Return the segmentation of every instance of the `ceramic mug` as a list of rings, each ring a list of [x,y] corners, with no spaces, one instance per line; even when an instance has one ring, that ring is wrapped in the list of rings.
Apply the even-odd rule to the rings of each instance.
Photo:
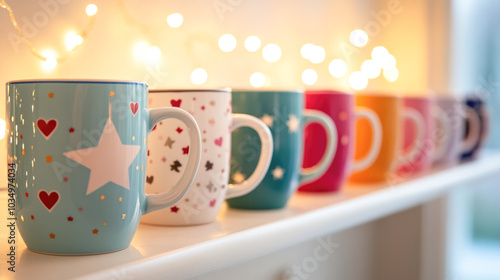
[[[466,115],[465,130],[465,134],[462,146],[462,151],[461,160],[469,160],[477,157],[481,149],[486,141],[489,130],[489,117],[485,103],[481,98],[474,96],[468,96],[462,101],[465,108]]]
[[[400,150],[402,135],[403,106],[401,98],[393,95],[373,93],[357,93],[355,96],[355,105],[368,108],[377,114],[379,120],[382,128],[382,141],[378,155],[373,163],[366,169],[355,172],[350,176],[349,181],[357,183],[375,183],[389,180],[393,174],[394,170],[398,161]],[[370,152],[374,140],[371,124],[366,119],[361,119],[356,123],[355,160],[361,160]]]
[[[458,163],[463,149],[462,142],[465,127],[464,126],[465,122],[462,102],[458,98],[451,96],[442,96],[436,97],[436,101],[434,113],[436,120],[435,125],[436,127],[434,135],[436,144],[433,160],[433,164],[437,166],[450,166]]]
[[[435,115],[433,114],[434,104],[434,99],[429,97],[404,97],[403,100],[404,111],[403,116],[403,142],[401,155],[396,172],[399,177],[406,178],[429,171],[434,157],[434,151],[436,144],[434,137]]]
[[[314,192],[327,192],[338,191],[342,186],[345,180],[350,173],[363,170],[371,166],[377,157],[382,143],[382,128],[377,114],[370,109],[365,107],[355,107],[355,98],[353,94],[330,90],[315,90],[313,91],[306,91],[306,108],[318,110],[328,115],[334,122],[337,130],[338,138],[338,143],[334,158],[326,173],[314,181],[304,184],[299,187],[299,191]],[[313,123],[306,127],[305,132],[304,155],[303,167],[308,168],[317,163],[321,158],[326,147],[326,132],[319,124]],[[372,139],[371,146],[365,157],[356,161],[353,160],[353,156],[355,141],[355,131],[356,120],[366,120],[370,124],[372,133]]]
[[[139,82],[84,80],[42,81],[17,81],[7,83],[8,153],[8,163],[14,165],[17,200],[16,212],[19,230],[28,248],[33,251],[52,254],[95,254],[120,250],[129,246],[143,214],[171,206],[183,197],[189,188],[197,171],[200,160],[200,132],[194,119],[185,111],[175,108],[148,109],[148,98],[147,85]],[[168,118],[177,119],[187,125],[186,134],[190,134],[187,141],[191,148],[184,173],[178,183],[165,186],[161,189],[162,193],[154,195],[145,195],[144,188],[146,177],[148,134],[157,122]]]
[[[249,114],[259,118],[269,126],[274,139],[274,152],[270,168],[261,184],[253,191],[244,196],[227,200],[229,206],[234,208],[249,209],[277,209],[285,207],[290,197],[296,190],[299,184],[313,181],[320,177],[328,170],[337,148],[337,135],[334,123],[326,114],[316,110],[304,110],[304,93],[299,91],[233,91],[233,108],[235,112]],[[237,182],[242,180],[255,169],[259,152],[257,148],[261,145],[254,133],[245,129],[240,129],[233,134],[231,181]],[[312,167],[301,170],[303,155],[303,130],[308,123],[319,123],[326,132],[326,148],[318,164]]]
[[[183,200],[171,208],[145,215],[142,219],[143,223],[162,225],[193,225],[207,223],[214,221],[225,199],[244,195],[252,190],[260,183],[267,171],[271,160],[273,147],[272,137],[266,125],[255,117],[241,114],[232,114],[231,93],[230,89],[208,90],[160,90],[150,90],[150,108],[168,106],[181,108],[191,113],[198,123],[202,134],[202,158],[199,171],[194,180],[194,184]],[[159,191],[166,185],[176,182],[181,177],[187,156],[191,151],[182,124],[175,120],[167,120],[159,123],[157,127],[151,134],[149,146],[149,165],[146,186],[147,193]],[[257,138],[263,143],[259,148],[260,156],[256,158],[257,168],[248,179],[234,184],[228,184],[228,178],[230,170],[231,132],[241,126],[247,127],[257,134]],[[166,146],[173,153],[170,157],[164,153]]]

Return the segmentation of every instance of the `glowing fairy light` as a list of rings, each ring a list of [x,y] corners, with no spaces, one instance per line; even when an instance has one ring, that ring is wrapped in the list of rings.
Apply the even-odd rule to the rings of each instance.
[[[312,69],[307,69],[303,71],[302,76],[302,81],[307,85],[312,85],[316,83],[318,79],[318,76],[316,72]]]
[[[98,9],[98,7],[94,4],[89,4],[88,6],[87,4],[86,10],[86,14],[89,16],[93,16],[97,13]]]
[[[66,49],[69,51],[73,50],[76,46],[81,45],[83,42],[83,38],[79,35],[74,32],[70,32],[66,35],[65,40]]]
[[[320,46],[314,46],[311,53],[309,55],[309,60],[311,63],[318,64],[324,61],[324,60],[326,56],[326,52],[324,48]]]
[[[279,46],[275,44],[267,44],[262,50],[262,54],[264,59],[268,62],[272,63],[278,61],[281,57],[281,50]]]
[[[181,26],[183,22],[183,16],[179,13],[172,13],[174,14],[170,14],[167,18],[167,22],[169,26],[173,28],[177,28]]]
[[[381,66],[383,65],[390,55],[388,51],[385,47],[381,46],[378,46],[374,48],[371,53],[371,56],[374,61]]]
[[[206,82],[208,78],[208,74],[206,70],[202,68],[198,68],[194,70],[193,70],[191,74],[191,81],[193,84],[200,85]]]
[[[256,36],[250,36],[248,37],[247,37],[244,43],[245,48],[250,52],[253,52],[258,51],[261,46],[261,43],[260,39]]]
[[[44,58],[45,56],[45,60],[43,61],[42,62],[42,68],[47,71],[52,71],[56,67],[58,63],[57,59],[57,55],[54,51],[50,50],[46,50],[41,53]]]
[[[266,78],[264,74],[259,72],[254,72],[250,77],[250,84],[254,87],[258,88],[264,86],[266,82]]]
[[[361,67],[361,72],[363,72],[369,80],[370,79],[374,79],[378,77],[380,75],[381,71],[381,67],[376,63],[372,60],[368,60],[364,61]]]
[[[393,67],[395,68],[392,68],[384,69],[383,74],[387,81],[391,82],[391,83],[396,81],[397,80],[399,76],[399,72],[397,68]]]
[[[347,65],[345,61],[341,59],[335,59],[331,61],[329,65],[329,71],[332,76],[338,78],[342,77],[346,74],[347,70]]]
[[[350,40],[351,44],[357,47],[362,47],[366,45],[368,41],[368,36],[366,32],[360,29],[359,29],[352,31],[350,35]]]
[[[237,43],[236,39],[233,35],[229,34],[223,34],[219,39],[218,44],[220,49],[224,52],[229,52],[233,51],[236,47]]]
[[[349,77],[349,84],[353,89],[358,90],[360,90],[365,89],[368,83],[368,79],[364,73],[360,71],[354,71]]]

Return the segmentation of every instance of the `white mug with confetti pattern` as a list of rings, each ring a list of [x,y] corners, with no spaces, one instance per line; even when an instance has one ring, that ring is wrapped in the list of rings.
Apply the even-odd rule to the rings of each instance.
[[[272,157],[273,145],[272,137],[268,127],[260,120],[252,116],[241,114],[232,114],[231,95],[231,89],[202,90],[198,89],[189,90],[150,90],[149,101],[149,108],[166,107],[177,107],[188,111],[195,119],[199,125],[202,138],[202,157],[199,170],[194,180],[193,186],[182,200],[172,207],[145,215],[140,222],[149,224],[166,225],[192,225],[208,223],[214,221],[225,199],[244,195],[252,191],[262,180],[267,172]],[[158,123],[151,133],[149,140],[148,161],[148,167],[146,179],[146,193],[153,193],[160,192],[163,188],[175,185],[182,175],[184,171],[190,149],[188,138],[183,123],[174,119],[169,119]],[[242,126],[250,127],[257,132],[261,140],[260,155],[257,167],[252,175],[246,180],[238,184],[228,184],[231,152],[231,132],[235,129]],[[259,151],[255,149],[254,154],[258,155]]]

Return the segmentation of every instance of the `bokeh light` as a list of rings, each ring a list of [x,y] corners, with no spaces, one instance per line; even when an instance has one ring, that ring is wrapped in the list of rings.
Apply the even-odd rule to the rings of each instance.
[[[44,58],[45,56],[45,60],[43,61],[42,62],[42,68],[46,71],[52,71],[57,65],[58,64],[57,59],[57,53],[52,50],[46,50],[41,53]]]
[[[250,36],[248,37],[247,37],[244,43],[245,48],[250,52],[255,52],[259,50],[261,46],[261,42],[259,38],[256,36]]]
[[[326,52],[324,48],[320,46],[314,46],[313,50],[310,55],[309,57],[309,61],[315,64],[319,64],[319,63],[323,62],[326,56]]]
[[[170,14],[167,18],[167,22],[169,26],[173,28],[177,28],[181,26],[183,22],[183,16],[179,13],[172,13],[174,14]]]
[[[86,13],[88,16],[92,16],[96,14],[98,10],[98,7],[94,4],[91,4],[87,5],[86,9]]]
[[[208,74],[206,70],[202,68],[198,68],[194,70],[193,70],[191,74],[191,81],[193,84],[200,85],[206,82],[208,78]]]
[[[381,72],[381,68],[375,61],[371,60],[367,60],[362,63],[361,70],[366,76],[369,79],[373,79],[377,78],[380,74]]]
[[[347,65],[345,61],[341,59],[335,59],[331,61],[329,65],[329,71],[332,76],[338,78],[342,77],[346,74],[347,70]]]
[[[229,34],[223,34],[219,39],[218,44],[220,49],[224,52],[229,52],[233,51],[236,47],[237,43],[236,39],[233,35]]]
[[[311,69],[307,69],[303,71],[302,76],[302,81],[307,85],[312,85],[316,83],[318,79],[318,76],[315,70]]]
[[[70,32],[66,35],[65,40],[66,49],[69,51],[73,50],[76,46],[81,45],[83,42],[83,38],[79,35],[74,32]]]
[[[352,31],[350,35],[350,40],[351,44],[357,47],[362,47],[366,45],[368,41],[368,36],[366,32],[360,29],[359,29]]]
[[[397,80],[399,76],[399,72],[397,68],[393,67],[395,68],[392,68],[384,69],[383,74],[387,81],[391,82],[391,83],[396,81]]]
[[[267,44],[262,50],[262,54],[264,59],[268,62],[272,63],[278,61],[281,57],[281,50],[279,46],[275,44]]]
[[[254,87],[258,88],[264,86],[266,82],[266,78],[264,74],[259,72],[254,72],[250,77],[250,84]]]
[[[385,47],[381,46],[377,46],[372,50],[371,55],[372,59],[379,65],[382,66],[387,59],[390,55],[388,51]]]
[[[355,90],[361,90],[365,88],[368,84],[368,79],[364,73],[360,71],[354,71],[349,77],[349,85]]]

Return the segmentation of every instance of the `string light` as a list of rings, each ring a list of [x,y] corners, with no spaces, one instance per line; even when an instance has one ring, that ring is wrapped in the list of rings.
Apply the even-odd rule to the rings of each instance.
[[[305,59],[309,60],[309,59],[314,51],[314,45],[310,43],[309,43],[302,45],[300,52],[302,57]]]
[[[256,36],[248,36],[244,43],[245,48],[250,52],[253,52],[258,51],[261,45],[261,43],[260,39]]]
[[[350,35],[350,40],[351,44],[357,47],[362,47],[366,45],[368,41],[368,36],[366,32],[360,29],[359,29],[352,31]]]
[[[378,77],[380,75],[381,71],[381,67],[376,63],[372,60],[367,60],[362,63],[361,70],[366,76],[369,79],[374,79]]]
[[[276,62],[281,58],[281,50],[279,46],[275,44],[268,44],[263,48],[262,53],[263,57],[266,61],[271,63]]]
[[[224,52],[230,52],[234,50],[236,48],[237,42],[234,36],[230,34],[223,34],[219,39],[218,44],[220,49]]]
[[[329,65],[329,71],[332,76],[338,78],[343,77],[347,72],[347,65],[345,61],[341,59],[335,59],[331,61]]]
[[[302,76],[302,81],[307,85],[312,85],[316,83],[318,79],[318,76],[316,72],[312,69],[307,69],[303,71]]]
[[[386,56],[384,61],[382,65],[381,65],[383,69],[391,69],[396,67],[396,60],[394,56],[389,54],[389,55]]]
[[[83,38],[79,35],[74,32],[69,32],[66,36],[65,40],[66,48],[69,51],[71,51],[76,47],[82,44],[83,42]]]
[[[74,33],[75,36],[71,35],[70,38],[66,37],[66,47],[69,51],[59,56],[53,51],[48,52],[50,56],[46,56],[47,52],[42,52],[37,49],[28,38],[24,35],[22,31],[21,26],[17,21],[15,17],[14,13],[12,9],[4,0],[0,0],[0,7],[5,9],[8,11],[11,24],[12,24],[21,40],[29,47],[30,51],[34,56],[42,61],[42,68],[47,71],[53,70],[57,65],[58,63],[66,61],[70,54],[75,50],[77,46],[82,44],[92,29],[94,25],[97,11],[97,6],[93,4],[88,5],[86,8],[86,12],[89,17],[88,23],[83,31],[79,33],[83,35],[78,35]],[[69,40],[72,44],[67,44]]]
[[[173,28],[177,28],[181,26],[183,22],[183,16],[179,13],[172,13],[174,14],[170,14],[167,18],[167,22],[169,26]]]
[[[349,77],[349,84],[353,89],[357,90],[361,90],[365,88],[367,88],[366,87],[368,83],[368,79],[364,73],[359,71],[354,71]]]
[[[310,55],[309,57],[309,61],[314,64],[318,64],[324,61],[324,60],[326,56],[326,52],[324,48],[320,46],[314,46],[313,50]]]
[[[264,74],[259,72],[254,72],[250,77],[250,84],[254,87],[258,88],[264,86],[266,82],[266,78]]]
[[[371,53],[371,56],[374,61],[381,66],[384,64],[388,56],[390,55],[388,51],[385,47],[381,46],[378,46],[374,48]]]
[[[159,62],[161,59],[162,54],[160,49],[156,46],[151,46],[146,42],[142,41],[135,44],[133,50],[134,57],[138,60],[151,64],[155,64]]]
[[[392,68],[384,69],[383,74],[387,81],[391,82],[391,83],[396,81],[397,80],[399,76],[399,72],[397,68],[393,67],[395,68]]]
[[[193,70],[191,74],[191,81],[193,84],[200,85],[206,82],[208,77],[208,74],[206,70],[202,68],[198,68],[194,70]]]

